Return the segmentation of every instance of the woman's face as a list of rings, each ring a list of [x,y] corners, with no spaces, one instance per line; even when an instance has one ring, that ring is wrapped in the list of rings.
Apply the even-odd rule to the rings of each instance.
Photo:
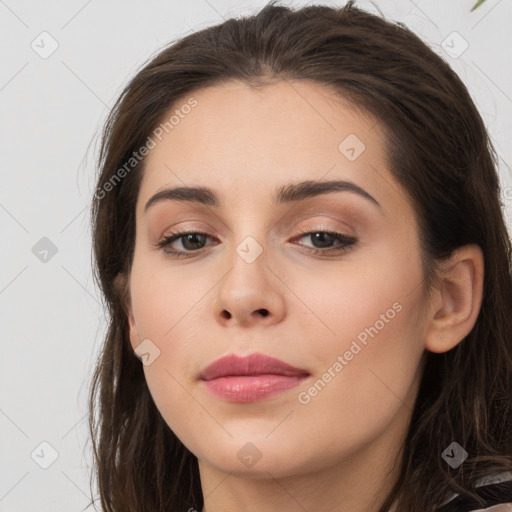
[[[227,473],[282,477],[318,471],[350,461],[351,469],[371,453],[377,467],[400,443],[410,417],[420,377],[419,364],[424,348],[424,318],[427,299],[424,293],[417,222],[408,196],[391,174],[386,158],[386,148],[380,124],[335,98],[329,90],[311,82],[280,82],[257,89],[235,82],[194,92],[194,108],[185,108],[187,97],[168,114],[178,116],[148,155],[137,204],[135,254],[129,282],[131,296],[130,335],[133,348],[146,353],[144,371],[151,394],[163,418],[188,449],[198,457],[201,469],[210,468]],[[269,355],[301,370],[306,377],[274,376],[233,376],[204,381],[200,374],[212,362],[225,355],[245,356],[254,353]],[[145,206],[156,193],[180,187],[199,187],[210,190],[201,201],[169,194]],[[204,234],[178,238],[159,248],[158,243],[178,231]],[[349,185],[321,187],[327,181],[340,181]],[[171,251],[186,251],[186,257],[177,258]],[[315,186],[298,186],[305,181]]]

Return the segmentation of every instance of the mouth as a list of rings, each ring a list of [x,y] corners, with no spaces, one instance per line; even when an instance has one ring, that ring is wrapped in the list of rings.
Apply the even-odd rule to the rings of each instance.
[[[200,375],[200,379],[208,391],[215,396],[229,402],[254,402],[271,396],[297,386],[312,375],[305,370],[290,365],[278,359],[262,354],[254,354],[244,357],[233,354],[221,358],[215,361],[203,370]]]

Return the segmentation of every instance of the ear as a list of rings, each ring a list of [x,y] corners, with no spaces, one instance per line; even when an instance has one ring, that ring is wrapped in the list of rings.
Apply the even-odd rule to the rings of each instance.
[[[484,269],[484,260],[481,248],[475,244],[470,244],[456,249],[449,258],[441,264],[439,283],[432,292],[432,297],[425,335],[425,349],[435,353],[442,353],[448,351],[461,342],[474,326],[479,313],[482,301]]]
[[[119,273],[114,280],[114,287],[127,317],[129,325],[129,330],[130,344],[134,350],[140,343],[140,338],[133,313],[132,308],[129,290],[129,277],[122,273]]]
[[[136,325],[131,306],[132,305],[128,305],[127,310],[129,326],[129,330],[130,342],[133,350],[141,343],[139,334],[138,329]]]

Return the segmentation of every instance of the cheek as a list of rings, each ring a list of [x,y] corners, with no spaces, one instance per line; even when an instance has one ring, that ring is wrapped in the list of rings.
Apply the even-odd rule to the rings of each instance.
[[[132,268],[130,286],[133,312],[140,340],[149,339],[158,348],[159,354],[150,365],[143,367],[147,384],[156,405],[169,427],[182,439],[186,439],[197,430],[193,427],[205,411],[198,406],[192,411],[195,402],[189,391],[199,370],[201,349],[209,342],[205,340],[206,324],[204,301],[206,290],[198,285],[205,280],[198,278],[194,281],[184,280],[178,270],[171,272],[169,268],[156,263],[148,264],[146,259],[136,257]]]
[[[335,402],[357,423],[370,415],[375,420],[380,417],[389,419],[406,396],[416,376],[419,361],[424,349],[421,319],[426,305],[422,290],[422,271],[419,256],[415,257],[414,247],[409,247],[409,252],[382,245],[366,258],[353,260],[338,272],[332,272],[328,279],[317,279],[317,286],[311,289],[311,279],[306,276],[297,279],[294,291],[306,297],[310,312],[305,315],[296,315],[302,332],[308,333],[303,339],[310,345],[306,348],[317,359],[320,383],[312,388],[302,388],[304,398],[319,414]]]
[[[174,278],[173,273],[146,259],[135,256],[130,282],[131,303],[139,341],[150,339],[154,353],[158,354],[149,365],[143,367],[148,386],[158,408],[163,412],[166,419],[175,415],[169,416],[169,411],[175,410],[176,400],[185,399],[181,385],[189,386],[184,377],[190,379],[196,372],[194,354],[200,339],[201,321],[194,321],[204,291],[190,286]]]
[[[151,339],[159,350],[159,356],[149,365],[143,367],[147,385],[154,402],[164,420],[177,437],[193,452],[195,446],[201,446],[202,438],[202,429],[196,427],[211,422],[210,418],[196,400],[194,395],[197,384],[194,380],[199,370],[198,359],[204,346],[205,318],[197,318],[198,308],[194,307],[200,299],[197,293],[189,295],[177,293],[169,288],[169,293],[165,293],[167,289],[162,285],[158,288],[141,294],[138,322],[142,328],[145,337]],[[144,295],[148,302],[144,303]]]
[[[179,338],[182,342],[195,337],[199,327],[197,322],[191,322],[206,292],[200,285],[201,279],[184,279],[183,274],[178,268],[171,270],[163,257],[162,261],[142,255],[140,258],[135,258],[132,270],[130,285],[133,312],[140,335],[153,340],[161,350],[165,350],[167,346],[172,344],[179,332]]]
[[[348,350],[352,340],[357,339],[364,345],[365,340],[373,339],[378,340],[376,349],[389,343],[394,344],[393,337],[400,337],[398,333],[410,330],[411,322],[415,326],[420,312],[422,275],[420,256],[411,244],[405,248],[388,243],[384,240],[370,249],[355,253],[339,264],[320,270],[313,276],[308,273],[297,273],[288,277],[293,284],[294,294],[303,299],[300,314],[294,315],[305,331],[312,331],[315,326],[318,333],[317,338],[322,338],[326,352]]]
[[[359,316],[341,315],[337,323],[332,324],[337,332],[342,333],[337,340],[322,346],[322,364],[314,380],[298,390],[297,401],[300,405],[295,417],[298,422],[302,418],[304,426],[308,424],[312,431],[321,430],[326,422],[337,425],[326,438],[326,444],[330,443],[334,446],[356,447],[363,439],[374,439],[400,414],[412,411],[419,377],[418,367],[423,351],[421,333],[417,326],[420,315],[422,298],[411,294],[405,299],[393,302],[383,301],[380,308],[378,302],[368,304],[364,314]]]

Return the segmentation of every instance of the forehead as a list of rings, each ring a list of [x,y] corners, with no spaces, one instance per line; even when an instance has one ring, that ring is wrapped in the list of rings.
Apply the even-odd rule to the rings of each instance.
[[[202,89],[178,100],[165,116],[161,128],[160,140],[154,138],[156,145],[148,154],[139,196],[139,207],[159,188],[166,186],[185,186],[201,184],[207,187],[243,195],[245,190],[253,194],[269,194],[283,183],[313,179],[345,179],[353,181],[366,188],[378,188],[378,181],[393,181],[386,169],[386,157],[383,132],[380,125],[373,117],[349,104],[328,87],[308,81],[281,81],[273,84],[255,88],[240,82],[232,82]]]

